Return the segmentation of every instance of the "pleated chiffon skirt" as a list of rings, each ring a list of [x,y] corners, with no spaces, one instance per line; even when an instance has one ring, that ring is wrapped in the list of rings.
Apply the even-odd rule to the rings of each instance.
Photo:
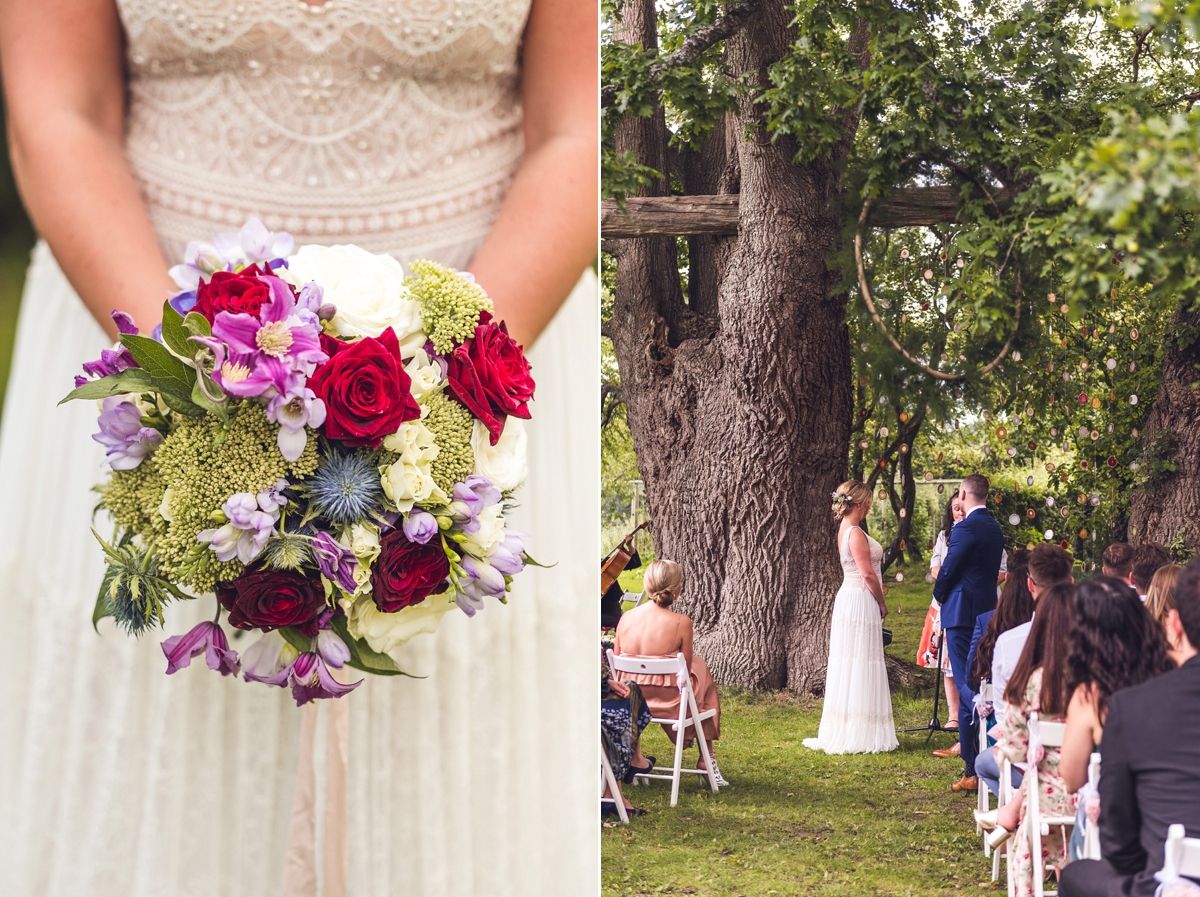
[[[833,754],[886,752],[898,748],[884,656],[880,612],[871,592],[857,583],[848,582],[843,584],[835,599],[831,625],[829,656],[822,715],[817,738],[803,740],[805,746]]]
[[[0,437],[0,471],[6,500],[0,518],[0,608],[7,636],[0,702],[0,893],[7,897],[282,897],[303,713],[317,713],[319,733],[331,708],[296,708],[288,691],[221,677],[199,661],[169,678],[159,642],[214,614],[213,598],[169,605],[165,630],[133,640],[104,620],[94,633],[90,618],[103,571],[102,555],[90,531],[104,453],[89,437],[96,429],[96,407],[84,401],[56,407],[83,363],[109,344],[43,245],[38,245],[27,281]],[[349,896],[569,895],[594,889],[599,866],[594,784],[600,725],[596,709],[596,559],[598,527],[597,289],[589,274],[529,355],[538,386],[529,433],[530,480],[519,493],[514,527],[532,533],[530,552],[553,569],[529,569],[519,577],[506,606],[493,602],[473,619],[449,613],[436,634],[419,637],[401,649],[403,666],[424,679],[371,677],[349,697]],[[324,754],[315,757],[319,820],[323,798]],[[314,893],[326,893],[319,843]],[[258,637],[250,634],[230,641],[241,652]]]

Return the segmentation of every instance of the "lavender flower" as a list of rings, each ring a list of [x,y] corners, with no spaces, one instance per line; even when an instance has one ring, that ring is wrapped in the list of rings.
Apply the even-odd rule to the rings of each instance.
[[[271,232],[257,219],[251,218],[238,234],[226,233],[215,234],[213,243],[191,242],[186,247],[184,264],[171,267],[169,274],[181,290],[170,299],[171,306],[181,314],[186,314],[194,308],[197,290],[202,278],[209,277],[217,271],[231,271],[259,262],[264,262],[273,267],[286,266],[286,258],[294,250],[294,238],[286,232]]]
[[[219,528],[203,530],[197,536],[198,542],[207,543],[221,562],[228,562],[236,558],[244,564],[249,564],[259,555],[274,532],[274,525],[278,518],[278,511],[270,513],[260,509],[256,496],[249,493],[239,493],[230,497],[221,508],[228,522]]]
[[[259,508],[269,514],[275,514],[287,505],[288,499],[282,492],[290,485],[286,479],[279,478],[274,485],[257,493],[256,498]]]
[[[112,396],[103,400],[101,414],[98,420],[100,432],[91,437],[106,448],[106,456],[109,466],[114,470],[132,470],[139,466],[147,455],[156,450],[163,440],[162,434],[156,429],[142,426],[140,409],[135,402],[123,396]]]
[[[326,629],[319,632],[316,638],[316,648],[318,652],[328,665],[337,668],[343,667],[351,658],[350,650],[339,636],[331,630]]]
[[[505,530],[503,542],[488,557],[487,562],[504,576],[514,576],[520,573],[525,568],[523,539],[528,538],[528,534],[519,531]]]
[[[207,664],[210,669],[218,671],[223,675],[235,675],[239,672],[240,664],[236,652],[229,649],[228,642],[221,627],[215,623],[206,621],[197,625],[185,635],[169,637],[161,645],[168,662],[167,675],[172,674],[190,665],[190,661],[201,654],[205,654]]]
[[[270,421],[281,425],[276,439],[281,453],[286,460],[294,462],[300,458],[307,444],[307,427],[318,428],[325,422],[326,410],[324,402],[310,389],[305,386],[299,375],[294,375],[291,383],[284,392],[274,394],[267,405],[267,416]]]
[[[313,539],[312,545],[321,573],[331,582],[335,583],[348,593],[353,593],[357,587],[353,574],[357,566],[357,559],[351,550],[341,545],[325,532],[319,532]]]
[[[100,359],[83,363],[83,371],[90,377],[98,378],[112,375],[139,366],[125,346],[120,345],[115,348],[102,350]],[[130,315],[124,312],[114,311],[111,315],[120,333],[137,335],[139,331]],[[76,376],[76,387],[88,381]]]
[[[439,531],[436,518],[431,514],[418,508],[414,507],[403,522],[403,531],[407,539],[411,542],[424,545],[428,543]]]
[[[484,597],[503,597],[506,591],[506,584],[503,574],[489,564],[465,554],[460,564],[466,575],[458,581],[456,591],[456,604],[469,618],[484,607]]]
[[[243,678],[247,681],[269,682],[280,686],[284,683],[271,681],[282,671],[291,665],[283,659],[283,650],[290,647],[279,631],[272,631],[264,634],[260,639],[243,652],[242,658],[243,670]],[[295,649],[290,649],[294,657]]]
[[[486,476],[471,474],[464,482],[455,484],[452,491],[452,502],[448,505],[451,516],[455,521],[459,530],[468,534],[476,532],[480,525],[476,518],[483,509],[499,503],[502,499],[501,491],[495,488]]]

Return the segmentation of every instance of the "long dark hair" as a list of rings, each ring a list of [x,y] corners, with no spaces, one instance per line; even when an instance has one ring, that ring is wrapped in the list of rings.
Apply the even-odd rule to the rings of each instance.
[[[1068,583],[1058,583],[1040,592],[1028,640],[1007,686],[1004,699],[1008,704],[1021,705],[1025,703],[1025,692],[1032,674],[1039,668],[1043,671],[1039,700],[1041,714],[1046,717],[1064,717],[1069,702],[1068,681],[1068,659],[1072,618],[1072,586]]]
[[[954,526],[953,507],[954,502],[959,500],[959,496],[957,492],[951,496],[945,507],[941,531],[948,545],[951,530]]]
[[[1086,581],[1075,588],[1072,600],[1073,620],[1068,661],[1070,690],[1073,694],[1077,686],[1092,684],[1095,689],[1098,716],[1103,719],[1111,695],[1116,691],[1139,684],[1174,668],[1174,664],[1168,656],[1161,628],[1127,585],[1119,580],[1101,576]]]
[[[1028,549],[1018,549],[1010,557],[1007,577],[995,611],[988,624],[977,646],[973,664],[968,681],[973,688],[978,688],[981,681],[989,679],[996,640],[1001,634],[1029,621],[1034,613],[1034,599],[1028,587]]]

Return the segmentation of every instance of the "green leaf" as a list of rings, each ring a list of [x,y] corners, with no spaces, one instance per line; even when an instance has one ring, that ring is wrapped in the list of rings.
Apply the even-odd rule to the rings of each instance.
[[[338,615],[332,619],[332,628],[346,644],[352,656],[347,664],[354,669],[373,674],[390,676],[401,675],[413,678],[425,678],[423,677],[414,677],[402,670],[390,656],[376,652],[362,639],[355,639],[349,634],[346,618]]]
[[[92,618],[94,630],[98,633],[98,623],[102,618],[113,616],[112,604],[109,598],[109,593],[114,577],[114,571],[112,567],[107,567],[102,581],[94,608]]]
[[[193,335],[207,337],[211,336],[211,327],[207,319],[198,313],[193,311],[188,313],[184,319],[184,327]]]
[[[157,389],[153,380],[144,370],[133,368],[85,384],[74,389],[58,403],[61,404],[75,399],[98,400],[115,395],[146,392]]]
[[[307,653],[314,649],[313,639],[306,636],[291,627],[281,627],[278,631],[284,637],[286,641],[300,653]]]
[[[193,358],[198,347],[190,338],[191,334],[184,324],[184,317],[177,312],[168,300],[163,306],[162,335],[166,344],[175,354],[184,358]]]
[[[197,381],[192,390],[191,401],[201,408],[218,416],[224,424],[228,424],[231,412],[231,403],[219,387],[203,372],[197,370]],[[222,401],[215,401],[208,396],[202,387],[201,379],[211,394],[224,397]]]
[[[159,391],[172,393],[189,400],[195,379],[195,371],[174,355],[163,345],[150,338],[134,334],[120,334],[120,341],[130,352],[139,365],[155,382]]]

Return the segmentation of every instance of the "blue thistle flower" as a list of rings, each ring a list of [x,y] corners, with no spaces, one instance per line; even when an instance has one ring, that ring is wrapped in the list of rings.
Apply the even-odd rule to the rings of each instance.
[[[379,506],[382,495],[382,487],[379,474],[375,467],[372,455],[363,452],[341,453],[334,450],[324,456],[316,471],[307,481],[310,505],[323,517],[335,524],[348,524],[365,520],[372,510]]]

